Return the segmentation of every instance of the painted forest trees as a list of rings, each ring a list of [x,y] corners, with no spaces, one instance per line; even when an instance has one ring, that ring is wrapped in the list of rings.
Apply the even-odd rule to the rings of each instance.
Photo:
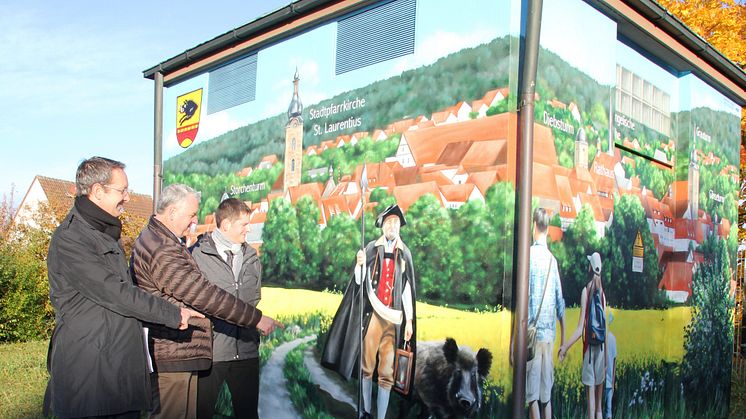
[[[604,266],[604,290],[611,305],[626,308],[646,308],[663,306],[666,302],[664,292],[657,290],[660,278],[658,256],[642,205],[637,197],[632,195],[624,195],[615,200],[612,225],[607,232],[605,242],[607,247],[605,252],[600,254],[605,255]],[[633,246],[638,232],[641,236],[644,254],[642,272],[633,272],[632,265]]]
[[[321,245],[321,232],[318,227],[318,221],[320,217],[320,210],[314,201],[309,196],[305,196],[298,200],[295,208],[298,227],[300,246],[303,257],[303,263],[301,267],[301,272],[300,283],[307,287],[314,287],[319,279],[319,269]]]
[[[294,209],[289,201],[282,199],[275,199],[270,204],[262,234],[265,239],[261,249],[261,261],[263,269],[263,278],[267,283],[285,285],[294,285],[300,282],[303,276],[301,273],[304,261],[301,249],[297,217]]]
[[[419,299],[436,303],[444,302],[495,307],[503,304],[503,287],[510,282],[512,265],[514,191],[511,183],[501,182],[489,187],[484,201],[471,200],[457,210],[444,208],[434,195],[424,195],[408,209],[406,214],[407,224],[401,231],[402,238],[412,252],[415,268]],[[355,254],[362,244],[361,240],[360,221],[343,214],[330,217],[323,229],[318,226],[318,209],[312,200],[301,198],[294,209],[288,200],[278,199],[272,200],[263,232],[262,257],[265,281],[269,284],[320,290],[327,289],[342,291],[349,281],[353,272]],[[383,189],[372,191],[370,199],[376,206],[365,214],[365,243],[379,238],[382,231],[374,226],[376,215],[396,201]]]
[[[452,300],[453,279],[458,276],[461,266],[461,251],[457,247],[458,235],[453,234],[451,222],[448,212],[432,194],[427,194],[422,197],[410,207],[407,213],[407,225],[402,230],[402,239],[411,250],[415,267],[415,272],[418,282],[418,294],[435,301],[444,300]]]
[[[577,305],[580,301],[581,290],[590,279],[588,275],[588,264],[585,256],[597,251],[601,254],[605,254],[599,246],[601,242],[597,236],[593,212],[590,206],[585,205],[578,214],[573,224],[568,227],[563,236],[562,241],[548,244],[558,263],[565,302],[569,305]]]
[[[685,353],[682,364],[683,381],[686,394],[686,402],[690,410],[697,413],[701,417],[723,417],[727,412],[727,405],[729,381],[722,377],[730,377],[733,335],[732,318],[734,302],[731,292],[728,256],[728,251],[724,241],[716,240],[711,245],[711,258],[698,265],[693,277],[692,288],[692,320],[686,328],[684,341]],[[710,411],[713,407],[721,411]]]

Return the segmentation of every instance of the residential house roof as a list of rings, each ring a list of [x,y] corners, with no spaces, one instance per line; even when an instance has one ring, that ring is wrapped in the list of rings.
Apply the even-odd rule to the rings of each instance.
[[[669,205],[672,209],[674,214],[674,218],[681,218],[688,209],[689,201],[689,188],[688,181],[684,180],[682,181],[676,181],[671,184],[669,193],[664,197],[663,202]]]
[[[484,197],[474,184],[465,183],[467,184],[449,185],[445,185],[439,186],[441,192],[446,201],[451,202],[455,202],[466,203],[472,195],[476,192],[478,196]]]
[[[402,210],[405,211],[421,197],[429,193],[435,196],[439,203],[443,206],[443,198],[437,185],[433,180],[429,182],[417,183],[414,184],[398,186],[394,188],[393,193],[397,203]]]
[[[263,156],[260,162],[260,164],[263,163],[269,163],[271,167],[271,165],[273,165],[279,161],[277,155],[274,154]]]
[[[563,236],[563,232],[561,228],[556,226],[551,225],[549,226],[548,227],[548,238],[549,236],[551,242],[557,242],[561,241]]]
[[[253,172],[253,168],[251,167],[244,167],[235,174],[239,177],[245,177],[249,176]]]
[[[475,142],[489,140],[508,139],[509,119],[515,119],[515,114],[505,113],[499,115],[421,129],[407,132],[403,134],[417,165],[421,166],[431,163],[436,163],[446,147],[450,144],[467,141]]]
[[[577,214],[573,200],[573,194],[568,177],[563,175],[555,174],[555,178],[560,204],[560,217],[565,218],[576,218]]]
[[[386,127],[394,132],[402,133],[410,129],[415,124],[415,120],[412,118],[402,120],[393,122]]]
[[[18,208],[23,208],[31,187],[33,187],[34,182],[38,182],[44,193],[48,203],[54,214],[55,219],[61,221],[66,215],[72,207],[76,193],[76,187],[74,182],[37,175],[25,195]],[[129,196],[130,200],[124,204],[125,213],[143,220],[148,220],[153,212],[153,205],[151,196],[132,192]]]
[[[352,216],[352,212],[345,197],[341,195],[337,195],[324,198],[321,201],[321,215],[325,224],[327,224],[331,217],[342,214],[348,216]]]
[[[508,97],[509,93],[509,87],[504,87],[502,88],[490,90],[483,95],[482,99],[488,107],[495,105],[493,103],[499,95],[501,100]]]
[[[664,289],[668,291],[678,291],[687,292],[690,298],[692,294],[691,288],[694,264],[686,261],[669,261],[665,266],[665,270],[658,287],[660,289]]]
[[[449,109],[433,113],[430,120],[436,125],[441,124],[448,122],[452,122],[456,120],[456,114]]]
[[[532,185],[532,195],[538,197],[559,202],[560,198],[556,181],[556,178],[552,167],[541,163],[534,162],[533,166]]]
[[[490,170],[488,171],[472,172],[467,179],[467,183],[472,183],[480,190],[481,194],[486,196],[487,191],[489,187],[496,183],[499,179],[498,175],[496,170]]]
[[[301,197],[308,196],[316,203],[320,202],[323,189],[323,184],[318,182],[314,182],[312,183],[306,183],[291,187],[289,187],[287,192],[289,193],[290,199],[292,204],[296,205],[298,201]]]

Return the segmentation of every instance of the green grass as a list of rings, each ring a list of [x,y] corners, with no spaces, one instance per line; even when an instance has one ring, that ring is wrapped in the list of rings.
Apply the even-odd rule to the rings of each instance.
[[[8,344],[0,344],[0,418],[41,418],[43,397],[48,377],[46,370],[46,356],[48,340],[24,343]],[[737,380],[734,376],[731,382],[730,418],[741,418],[746,410],[746,379]],[[639,385],[639,374],[636,379],[624,380],[621,376],[625,374],[620,369],[620,373],[618,385],[626,389],[621,391],[633,392]],[[649,369],[657,375],[663,375],[666,368],[659,365],[651,365]],[[576,406],[576,401],[571,400],[572,393],[567,391],[565,397]],[[660,399],[660,394],[655,392],[648,395],[656,399]],[[580,395],[582,399],[584,402],[584,395]],[[485,407],[492,404],[488,402]],[[570,407],[569,402],[565,407]]]
[[[46,369],[46,358],[48,346],[48,340],[0,345],[0,418],[42,418],[42,409],[44,394],[48,377]]]
[[[304,364],[304,352],[311,343],[302,344],[290,351],[286,357],[283,372],[287,382],[287,388],[291,399],[294,406],[304,419],[330,419],[333,417],[324,411],[324,404],[318,394],[316,385],[312,381],[309,373]]]

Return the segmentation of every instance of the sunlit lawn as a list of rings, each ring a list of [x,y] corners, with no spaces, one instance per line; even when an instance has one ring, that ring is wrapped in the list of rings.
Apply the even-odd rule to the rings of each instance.
[[[7,344],[0,345],[0,418],[42,418],[42,407],[44,394],[48,377],[46,369],[46,357],[48,345],[48,340],[25,343]]]

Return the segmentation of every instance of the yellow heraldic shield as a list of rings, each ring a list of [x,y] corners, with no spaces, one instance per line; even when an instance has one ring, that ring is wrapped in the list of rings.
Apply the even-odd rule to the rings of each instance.
[[[185,94],[178,97],[176,102],[176,127],[177,141],[181,147],[186,148],[194,143],[198,131],[201,111],[203,89],[201,88]]]

